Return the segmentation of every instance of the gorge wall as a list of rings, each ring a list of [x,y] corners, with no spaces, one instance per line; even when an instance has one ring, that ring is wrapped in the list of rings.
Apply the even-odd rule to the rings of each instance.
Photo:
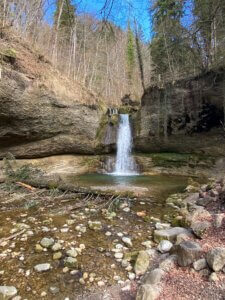
[[[225,133],[223,125],[224,121],[225,81],[225,73],[224,68],[216,71],[211,71],[198,77],[190,78],[171,83],[166,84],[164,88],[155,87],[151,87],[147,89],[142,98],[141,109],[137,115],[133,118],[134,130],[135,135],[134,139],[136,151],[143,152],[167,152],[208,154],[217,156],[224,155],[225,151]]]
[[[0,158],[4,157],[8,152],[12,153],[16,158],[23,158],[42,157],[51,155],[71,153],[82,154],[94,154],[98,148],[96,140],[97,133],[101,120],[103,112],[100,108],[101,105],[96,97],[77,82],[71,82],[54,69],[48,61],[36,51],[30,49],[26,43],[22,42],[11,34],[5,36],[0,39],[0,68],[1,72],[0,85]]]

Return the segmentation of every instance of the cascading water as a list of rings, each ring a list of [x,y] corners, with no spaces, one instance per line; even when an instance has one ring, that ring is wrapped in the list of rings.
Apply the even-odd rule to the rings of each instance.
[[[118,133],[117,144],[117,154],[116,159],[115,170],[113,174],[116,175],[123,176],[136,175],[138,174],[136,170],[136,164],[131,154],[132,148],[132,137],[130,124],[129,119],[129,115],[127,114],[121,114],[120,116],[120,120]]]

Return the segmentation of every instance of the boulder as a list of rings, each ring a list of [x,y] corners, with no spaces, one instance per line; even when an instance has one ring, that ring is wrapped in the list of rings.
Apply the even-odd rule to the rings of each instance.
[[[179,266],[185,267],[192,264],[194,261],[200,257],[202,253],[202,249],[198,243],[191,241],[184,241],[178,245],[174,246],[174,251],[176,254],[178,258],[177,263],[178,261]]]
[[[175,242],[178,235],[182,233],[188,234],[189,232],[188,230],[182,227],[175,227],[171,228],[162,230],[155,230],[154,233],[154,240],[155,242],[159,242],[163,240],[167,240],[171,242]]]
[[[205,258],[201,258],[203,259],[200,259],[194,262],[193,264],[193,268],[197,271],[199,271],[203,269],[207,268],[207,262]]]
[[[156,284],[160,282],[162,278],[165,273],[162,269],[158,268],[157,268],[153,270],[148,274],[147,274],[144,281],[145,281],[145,284]]]
[[[168,257],[159,264],[159,268],[164,271],[167,272],[169,272],[176,264],[177,260],[177,256],[175,255],[171,255]]]
[[[160,294],[160,288],[158,286],[147,284],[145,284],[140,286],[137,293],[136,300],[154,300],[158,298]]]
[[[164,240],[162,240],[159,244],[157,248],[159,252],[164,253],[166,253],[170,251],[173,245],[170,241]]]
[[[134,268],[136,275],[138,275],[139,276],[144,274],[147,270],[149,266],[150,261],[150,257],[147,251],[140,251],[137,257]]]
[[[225,248],[218,248],[220,247],[210,250],[207,254],[206,259],[209,266],[213,271],[217,272],[221,270],[222,270],[225,265]]]
[[[11,299],[13,296],[17,295],[17,289],[13,286],[0,286],[0,299],[3,300]]]
[[[191,228],[196,236],[199,238],[202,238],[206,232],[210,227],[211,226],[209,222],[205,221],[196,221],[198,222],[193,222],[191,226]]]

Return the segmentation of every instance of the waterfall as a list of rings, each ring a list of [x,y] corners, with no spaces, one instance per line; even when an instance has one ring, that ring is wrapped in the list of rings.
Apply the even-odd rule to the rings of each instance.
[[[136,166],[136,164],[131,154],[132,148],[132,137],[130,124],[129,119],[129,115],[127,114],[121,114],[120,116],[120,120],[118,132],[117,145],[117,152],[115,168],[114,175],[119,175],[123,176],[130,175],[137,175]]]

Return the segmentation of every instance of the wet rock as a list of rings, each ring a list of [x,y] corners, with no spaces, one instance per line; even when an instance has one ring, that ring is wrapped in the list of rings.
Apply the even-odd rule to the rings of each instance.
[[[30,229],[30,226],[24,223],[18,223],[17,222],[16,227],[18,230],[26,229]]]
[[[128,237],[122,237],[122,241],[125,242],[123,243],[129,247],[132,247],[133,245],[131,239]]]
[[[17,289],[13,286],[0,286],[0,299],[4,300],[6,299],[10,299],[17,294]]]
[[[140,286],[137,293],[136,300],[154,300],[158,298],[160,294],[160,288],[156,286],[148,284],[145,284]]]
[[[137,257],[134,268],[136,275],[138,275],[139,276],[144,274],[147,270],[149,266],[150,260],[150,259],[149,255],[147,251],[140,251]]]
[[[114,254],[114,257],[117,259],[122,259],[124,255],[122,254],[124,253],[118,252]]]
[[[81,224],[80,224],[76,226],[75,229],[77,231],[83,233],[87,232],[85,231],[87,230],[85,225]]]
[[[40,243],[42,247],[47,248],[51,248],[51,245],[52,247],[54,243],[54,239],[52,238],[46,238],[46,237],[42,239]]]
[[[102,225],[100,221],[90,221],[89,220],[88,225],[91,230],[98,231],[102,230]]]
[[[175,253],[177,254],[178,260],[177,259],[179,266],[185,267],[191,264],[202,255],[202,249],[198,243],[191,241],[184,241],[178,245],[174,246]]]
[[[158,222],[155,224],[155,228],[158,230],[161,230],[170,228],[172,226],[168,223],[162,223]]]
[[[39,253],[43,251],[44,250],[42,246],[40,244],[36,244],[35,247],[35,252]]]
[[[196,236],[199,238],[202,238],[207,231],[210,227],[211,226],[209,222],[205,221],[196,221],[198,222],[193,222],[191,226],[191,228]]]
[[[160,282],[162,278],[165,273],[162,269],[158,268],[157,268],[153,270],[145,277],[145,283],[148,284],[156,284]]]
[[[75,224],[75,220],[71,219],[73,220],[68,220],[66,221],[67,225],[70,225],[68,226]]]
[[[77,267],[77,259],[72,257],[68,257],[64,259],[64,262],[65,266],[70,267]]]
[[[206,268],[207,267],[207,263],[205,258],[200,259],[198,260],[193,263],[193,268],[197,271],[199,271]]]
[[[52,246],[52,250],[55,252],[58,251],[62,249],[62,245],[60,243],[56,243]]]
[[[159,244],[157,248],[159,252],[160,251],[162,253],[166,253],[170,251],[173,245],[170,241],[164,240],[162,240]]]
[[[141,245],[145,246],[145,247],[150,249],[152,246],[152,241],[148,240],[143,242],[142,241]]]
[[[225,248],[221,248],[217,247],[219,248],[215,248],[208,252],[206,258],[208,264],[210,268],[216,272],[222,270],[225,265]]]
[[[53,286],[49,288],[49,291],[52,293],[50,294],[57,295],[55,294],[59,293],[59,289],[60,288],[56,287]]]
[[[77,257],[78,253],[77,253],[76,249],[73,248],[69,250],[66,252],[67,255],[74,258]]]
[[[62,253],[61,252],[57,252],[53,254],[53,260],[58,260],[62,258]]]
[[[154,233],[154,238],[155,242],[159,242],[158,243],[163,240],[167,240],[171,242],[175,242],[178,235],[182,233],[187,234],[190,232],[186,229],[181,227],[173,227],[173,228],[161,230],[155,230]]]
[[[44,264],[39,264],[34,267],[35,271],[39,272],[43,272],[48,271],[51,269],[51,265],[48,263],[42,263]]]

